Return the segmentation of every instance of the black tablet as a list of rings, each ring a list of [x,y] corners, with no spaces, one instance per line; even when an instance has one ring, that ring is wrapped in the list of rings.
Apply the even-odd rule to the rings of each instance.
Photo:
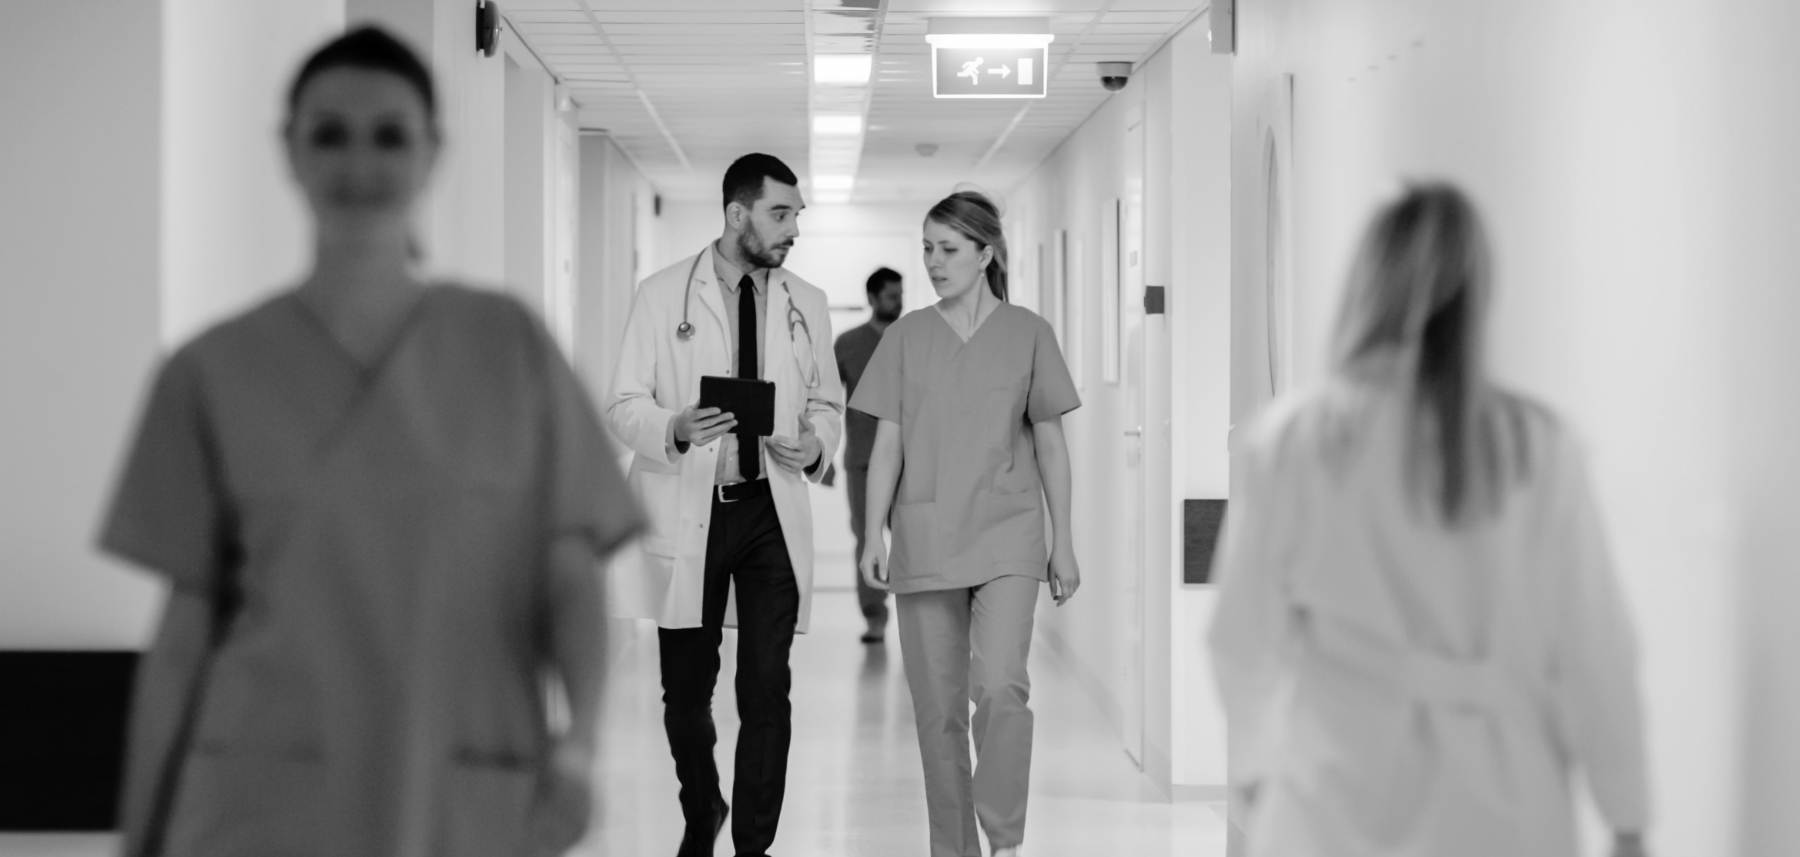
[[[718,408],[735,416],[737,424],[732,433],[742,435],[768,437],[774,433],[774,419],[776,386],[772,381],[706,375],[701,378],[699,404],[700,408]]]

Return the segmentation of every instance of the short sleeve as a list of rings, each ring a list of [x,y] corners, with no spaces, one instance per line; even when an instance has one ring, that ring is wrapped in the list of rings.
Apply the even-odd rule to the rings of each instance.
[[[644,517],[620,470],[617,451],[604,431],[590,397],[559,350],[534,318],[532,323],[538,335],[548,386],[550,524],[553,538],[572,534],[588,540],[596,558],[608,556],[645,527]]]
[[[901,422],[905,331],[899,327],[900,323],[890,329],[881,339],[857,383],[849,407],[873,417],[896,423]]]
[[[1026,406],[1026,418],[1033,424],[1061,416],[1078,408],[1081,402],[1070,373],[1051,328],[1041,318],[1037,320],[1032,371]]]
[[[230,517],[198,368],[186,350],[175,353],[159,370],[135,436],[130,445],[112,502],[101,529],[100,545],[103,550],[168,577],[175,587],[204,595],[216,588],[234,540],[229,523]]]

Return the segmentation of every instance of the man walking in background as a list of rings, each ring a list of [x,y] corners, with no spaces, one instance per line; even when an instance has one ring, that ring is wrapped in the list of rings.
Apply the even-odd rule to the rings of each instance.
[[[835,341],[834,351],[847,402],[886,329],[902,315],[903,281],[898,272],[883,266],[870,275],[866,283],[866,292],[873,314],[869,322],[846,331]],[[860,560],[864,549],[865,497],[870,454],[878,420],[862,412],[850,411],[845,418],[846,440],[845,468],[852,529],[856,543],[856,557]],[[872,588],[857,574],[855,578],[861,608],[868,627],[860,639],[865,643],[883,643],[889,615],[885,592]]]

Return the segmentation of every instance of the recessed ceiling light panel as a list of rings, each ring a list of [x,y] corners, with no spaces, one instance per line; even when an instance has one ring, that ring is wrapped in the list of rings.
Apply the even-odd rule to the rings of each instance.
[[[813,58],[814,82],[820,85],[841,85],[854,86],[867,84],[871,78],[873,56],[869,54],[818,54]]]
[[[812,129],[814,134],[823,135],[842,135],[853,136],[863,132],[863,116],[855,114],[844,114],[834,115],[814,115]]]

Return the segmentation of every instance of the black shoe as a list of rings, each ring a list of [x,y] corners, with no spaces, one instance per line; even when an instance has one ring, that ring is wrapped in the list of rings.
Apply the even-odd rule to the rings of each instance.
[[[676,857],[711,857],[715,849],[715,843],[725,826],[729,815],[729,806],[722,797],[715,796],[713,822],[709,836],[703,828],[698,830],[690,825],[684,836]]]

